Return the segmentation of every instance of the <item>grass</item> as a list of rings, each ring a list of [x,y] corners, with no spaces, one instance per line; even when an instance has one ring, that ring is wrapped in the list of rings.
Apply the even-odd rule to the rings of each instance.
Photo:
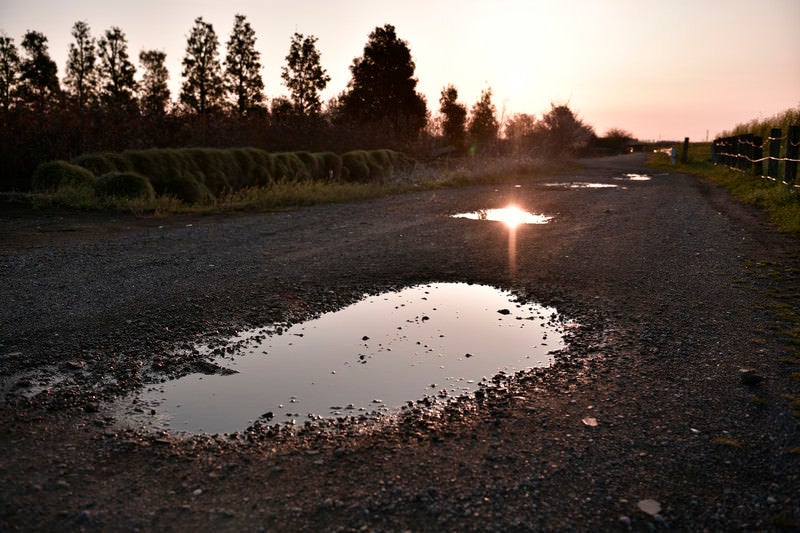
[[[720,185],[742,201],[747,204],[756,206],[766,212],[779,231],[800,237],[800,189],[790,187],[782,183],[760,178],[747,172],[732,170],[724,166],[711,164],[711,143],[692,143],[689,148],[689,156],[686,163],[677,162],[673,167],[667,154],[657,152],[648,162],[649,166],[659,169],[690,174],[705,178]],[[678,146],[679,151],[683,148]]]

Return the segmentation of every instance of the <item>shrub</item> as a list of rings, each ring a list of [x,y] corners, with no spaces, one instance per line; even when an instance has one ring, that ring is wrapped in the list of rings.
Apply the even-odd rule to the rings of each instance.
[[[327,181],[337,180],[341,179],[342,173],[342,159],[339,155],[332,152],[324,152],[316,154],[320,161],[320,167],[323,173],[323,179]]]
[[[191,176],[185,175],[177,175],[164,180],[161,184],[161,188],[158,192],[162,195],[167,196],[172,196],[184,203],[191,204],[201,203],[213,197],[206,187]]]
[[[133,172],[110,172],[100,177],[95,184],[95,191],[101,195],[122,198],[153,200],[155,196],[153,187],[148,179],[140,174]]]
[[[107,173],[118,170],[112,161],[105,154],[99,153],[93,154],[85,154],[77,157],[72,160],[71,163],[82,167],[92,172],[96,176],[101,176]]]
[[[90,186],[94,183],[96,179],[93,173],[85,168],[61,160],[57,160],[40,164],[36,169],[32,178],[32,190],[40,192],[45,191],[54,191],[62,187],[69,186],[79,188],[85,186]]]
[[[370,168],[367,161],[366,152],[362,150],[358,150],[345,153],[341,156],[343,168],[346,168],[347,170],[343,177],[345,180],[352,182],[367,183],[370,179]]]

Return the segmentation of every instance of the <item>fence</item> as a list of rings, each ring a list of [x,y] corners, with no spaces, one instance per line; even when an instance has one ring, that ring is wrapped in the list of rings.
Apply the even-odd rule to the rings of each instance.
[[[715,139],[712,145],[712,163],[717,164],[722,164],[734,169],[751,172],[756,176],[777,181],[800,188],[800,184],[796,184],[800,145],[800,125],[789,126],[787,136],[782,136],[782,130],[778,128],[771,129],[769,138],[765,141],[762,137],[751,134],[747,134]],[[784,157],[780,157],[781,147],[785,143]],[[764,155],[764,150],[768,148],[768,155]],[[764,173],[764,162],[768,162]],[[783,172],[779,171],[782,162]]]

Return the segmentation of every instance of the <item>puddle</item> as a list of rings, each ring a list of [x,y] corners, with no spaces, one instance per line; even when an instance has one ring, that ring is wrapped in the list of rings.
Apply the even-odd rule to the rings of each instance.
[[[516,206],[509,206],[504,208],[488,209],[471,212],[452,215],[453,218],[465,218],[475,220],[480,220],[501,222],[511,227],[516,227],[523,224],[546,224],[553,218],[542,214],[535,214],[524,210]]]
[[[484,380],[490,380],[493,376],[552,364],[553,353],[564,348],[563,325],[554,308],[519,303],[510,293],[488,286],[441,282],[370,297],[343,309],[286,329],[268,328],[248,331],[229,340],[244,347],[234,356],[218,357],[211,363],[228,370],[207,375],[194,374],[155,386],[128,400],[121,407],[128,419],[135,423],[193,433],[226,433],[243,430],[258,418],[269,424],[305,421],[375,412],[390,412],[411,401],[441,402],[476,390]]]
[[[617,188],[621,188],[618,184],[605,183],[583,182],[563,182],[561,183],[548,183],[544,185],[548,187],[570,189],[594,189]]]
[[[652,177],[646,174],[627,173],[620,177],[613,178],[617,180],[638,181],[648,181],[652,179]]]

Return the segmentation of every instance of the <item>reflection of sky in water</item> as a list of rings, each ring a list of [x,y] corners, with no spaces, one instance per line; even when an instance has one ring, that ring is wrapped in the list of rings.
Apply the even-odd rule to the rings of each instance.
[[[523,224],[545,224],[553,218],[542,214],[534,214],[523,210],[516,206],[509,206],[504,208],[479,210],[474,212],[460,213],[452,216],[455,218],[464,218],[476,220],[481,220],[501,222],[509,226],[514,227]]]
[[[607,183],[578,182],[565,182],[561,183],[548,183],[544,185],[547,187],[571,189],[585,189],[583,188],[591,189],[614,188],[619,188],[619,185],[615,184]]]
[[[475,390],[482,377],[490,378],[500,371],[510,372],[551,364],[549,352],[563,348],[561,328],[554,309],[516,302],[510,294],[488,286],[444,283],[416,287],[371,297],[344,309],[292,327],[280,335],[266,336],[260,344],[252,339],[268,330],[254,330],[233,339],[251,339],[242,355],[213,362],[239,372],[231,375],[194,375],[168,382],[141,394],[137,404],[144,410],[155,409],[160,420],[168,420],[170,428],[184,431],[218,433],[241,430],[265,412],[274,413],[273,423],[296,419],[299,424],[313,415],[334,416],[391,408],[446,390],[451,397]]]

